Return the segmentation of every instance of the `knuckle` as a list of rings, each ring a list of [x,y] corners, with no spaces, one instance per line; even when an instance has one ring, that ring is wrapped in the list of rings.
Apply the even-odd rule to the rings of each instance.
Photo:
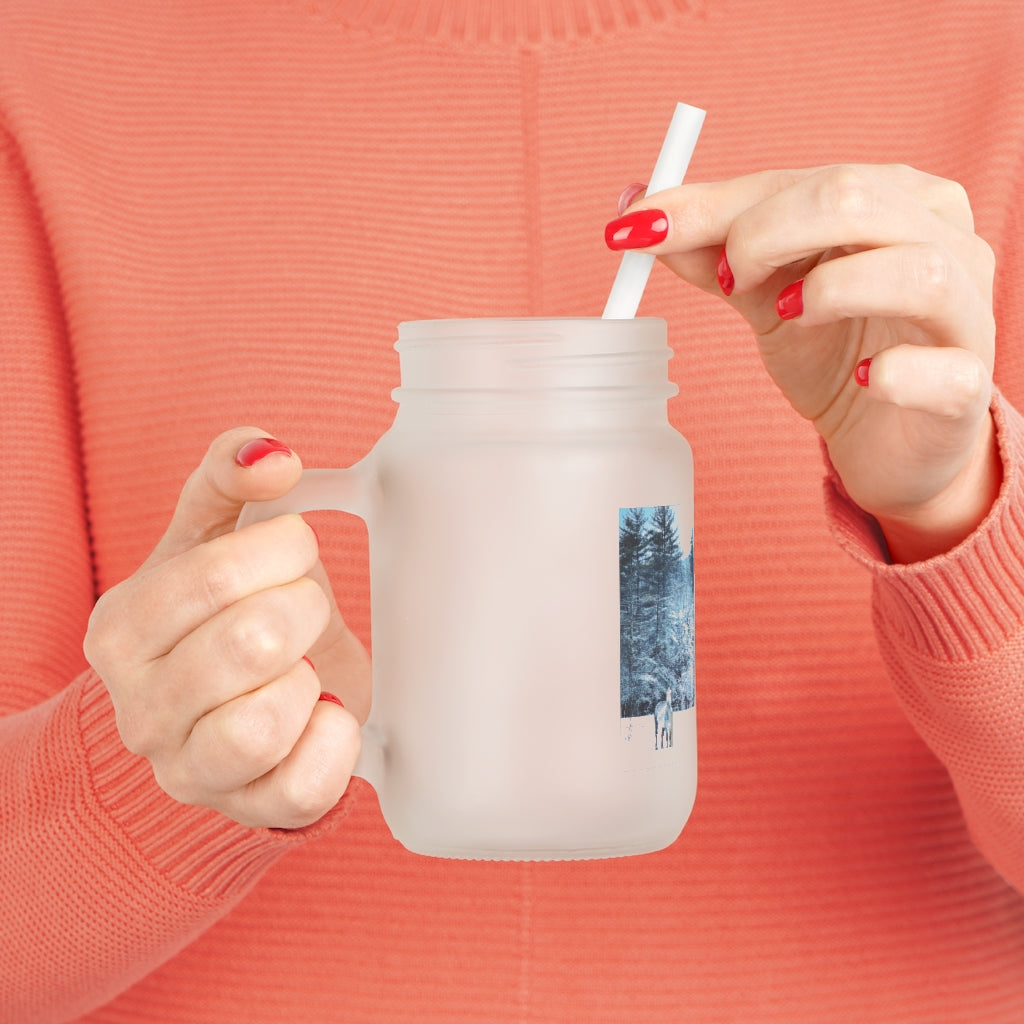
[[[974,236],[974,256],[985,281],[990,285],[995,276],[996,266],[996,255],[991,245],[979,236]]]
[[[327,595],[319,583],[309,577],[303,577],[297,584],[304,611],[304,616],[318,636],[326,629],[330,622],[332,607]]]
[[[717,233],[717,229],[720,218],[719,207],[712,193],[702,190],[687,193],[688,201],[676,214],[678,225],[682,232],[688,236],[700,238],[710,237]]]
[[[938,399],[931,412],[937,419],[953,423],[965,419],[968,413],[973,407],[971,402],[964,396],[950,394]]]
[[[841,278],[825,269],[809,274],[805,286],[804,298],[806,303],[810,303],[812,296],[815,310],[824,313],[842,317],[851,315],[848,309],[849,303],[848,291]]]
[[[307,577],[303,577],[286,586],[265,591],[240,604],[231,612],[220,635],[220,653],[225,661],[243,673],[264,681],[292,662],[315,641],[330,622],[331,607],[326,594],[317,582]]]
[[[333,783],[333,774],[327,765],[318,766],[315,758],[304,773],[291,773],[282,783],[281,797],[289,816],[296,826],[309,824],[319,819],[333,806],[339,796]]]
[[[965,186],[958,181],[936,177],[930,180],[930,185],[923,198],[925,205],[939,217],[964,231],[974,233],[974,215],[969,195]]]
[[[282,796],[296,823],[300,825],[315,822],[332,808],[344,792],[361,747],[361,736],[358,724],[352,716],[335,716],[331,733],[322,733],[316,742],[309,744],[304,752],[301,772],[292,771],[282,782]]]
[[[237,560],[228,557],[216,551],[212,551],[201,566],[196,583],[201,601],[208,607],[215,609],[227,607],[244,595],[246,583],[245,574]]]
[[[804,172],[790,168],[780,168],[764,172],[761,192],[761,196],[765,198],[778,193],[798,183],[804,176]]]
[[[768,227],[760,215],[743,216],[733,223],[728,235],[729,261],[732,269],[737,275],[763,269],[769,273],[782,263],[788,261],[788,256],[782,255],[784,245]]]
[[[971,205],[969,195],[964,185],[957,181],[948,179],[938,179],[939,200],[942,206],[960,213],[971,214]]]
[[[128,704],[115,706],[115,722],[123,744],[128,751],[139,756],[149,757],[155,753],[158,747],[158,732],[149,725],[147,717],[137,706]]]
[[[896,180],[906,187],[916,178],[919,176],[917,170],[907,163],[897,162],[893,162],[884,165],[884,169]]]
[[[982,361],[972,353],[962,350],[947,350],[937,359],[930,361],[931,370],[921,375],[928,381],[927,391],[930,397],[929,412],[937,418],[951,423],[975,418],[982,404],[987,405],[991,387],[991,378]]]
[[[287,553],[289,565],[296,576],[302,575],[316,564],[320,556],[318,540],[315,533],[300,515],[292,513],[276,517],[267,525],[272,531],[273,542],[283,551]]]
[[[291,746],[281,717],[271,703],[255,695],[241,701],[224,718],[219,739],[223,752],[229,760],[251,764],[259,775],[275,766],[286,756]]]
[[[927,299],[934,301],[946,295],[949,291],[953,274],[953,266],[950,254],[940,246],[924,243],[915,247],[910,267],[910,273],[913,287]]]
[[[981,360],[975,357],[959,359],[951,370],[952,394],[958,407],[956,415],[961,415],[970,410],[974,409],[982,398],[987,398],[991,389],[991,378]]]
[[[120,584],[107,592],[98,599],[91,612],[83,642],[83,652],[90,665],[99,672],[102,667],[120,662],[127,653],[124,632],[124,609],[120,600],[122,589]]]
[[[82,648],[84,656],[89,665],[98,672],[101,672],[102,667],[106,664],[111,646],[111,639],[104,627],[98,614],[98,609],[94,609],[89,621],[83,640]]]
[[[878,195],[873,181],[863,170],[851,165],[840,165],[830,169],[823,181],[821,199],[824,210],[834,218],[842,222],[862,222],[871,220],[877,213],[879,201]]]
[[[179,761],[173,760],[151,762],[154,779],[160,788],[179,803],[190,805],[206,805],[206,795],[193,776],[183,768]]]
[[[246,674],[261,676],[284,656],[287,645],[287,637],[277,618],[269,608],[249,609],[243,614],[238,615],[232,625],[224,634],[222,640],[226,660]]]
[[[115,715],[115,724],[124,746],[131,753],[153,760],[172,743],[171,737],[177,734],[176,729],[157,710],[146,688],[138,685],[131,690],[116,696],[112,693]]]

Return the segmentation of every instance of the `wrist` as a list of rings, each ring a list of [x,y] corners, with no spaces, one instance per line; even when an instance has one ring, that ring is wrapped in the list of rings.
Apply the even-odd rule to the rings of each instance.
[[[998,496],[1002,482],[1003,469],[993,420],[990,414],[985,421],[970,459],[957,476],[944,490],[926,503],[900,514],[874,514],[885,538],[891,562],[903,564],[922,561],[951,550],[973,533],[987,516]]]

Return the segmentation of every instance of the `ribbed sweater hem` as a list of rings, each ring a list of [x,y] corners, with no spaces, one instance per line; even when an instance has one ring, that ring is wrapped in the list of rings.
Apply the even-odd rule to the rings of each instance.
[[[992,405],[1004,475],[999,496],[983,523],[965,540],[949,552],[921,562],[900,565],[888,564],[883,537],[876,521],[852,502],[831,465],[825,483],[826,509],[839,544],[873,574],[875,590],[874,615],[876,628],[922,656],[947,661],[965,661],[984,657],[1020,630],[1024,619],[1024,501],[1020,464],[1024,443],[1024,420],[997,392]]]
[[[110,698],[102,681],[92,671],[80,679],[79,707],[82,739],[94,793],[102,812],[112,821],[144,859],[169,882],[204,900],[216,902],[230,901],[245,893],[267,868],[292,847],[307,842],[334,827],[346,814],[352,798],[347,793],[335,808],[314,825],[296,831],[245,827],[217,812],[204,808],[184,805],[170,798],[156,783],[148,760],[130,753],[120,739]]]

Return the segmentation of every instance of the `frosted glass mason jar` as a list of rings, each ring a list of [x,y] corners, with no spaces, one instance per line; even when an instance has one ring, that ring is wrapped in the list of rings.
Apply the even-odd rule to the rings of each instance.
[[[524,319],[421,320],[399,326],[401,385],[392,395],[399,405],[393,424],[365,458],[350,468],[310,470],[283,500],[247,506],[239,525],[284,512],[336,509],[362,516],[368,526],[371,587],[373,702],[357,771],[376,788],[383,815],[395,837],[413,853],[484,859],[580,859],[638,854],[663,848],[676,840],[692,808],[696,785],[691,452],[667,418],[669,348],[664,320]]]

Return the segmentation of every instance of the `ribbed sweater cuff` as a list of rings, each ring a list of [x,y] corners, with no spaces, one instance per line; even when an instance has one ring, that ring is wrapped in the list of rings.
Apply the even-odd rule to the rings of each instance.
[[[147,862],[172,884],[206,901],[229,901],[244,894],[273,862],[289,849],[329,831],[346,814],[352,798],[347,793],[335,808],[312,826],[297,830],[255,829],[243,826],[212,810],[184,805],[170,798],[155,782],[149,762],[127,751],[117,731],[113,709],[105,684],[91,671],[80,679],[79,718],[82,738],[94,794],[101,810]]]
[[[873,574],[875,626],[924,656],[947,661],[969,660],[983,656],[1020,631],[1024,618],[1024,488],[1021,465],[1024,454],[1024,419],[997,391],[992,406],[1003,470],[1001,493],[986,518],[972,534],[948,553],[914,564],[889,565],[883,537],[876,521],[852,502],[830,462],[825,483],[825,507],[834,533],[841,546]]]

